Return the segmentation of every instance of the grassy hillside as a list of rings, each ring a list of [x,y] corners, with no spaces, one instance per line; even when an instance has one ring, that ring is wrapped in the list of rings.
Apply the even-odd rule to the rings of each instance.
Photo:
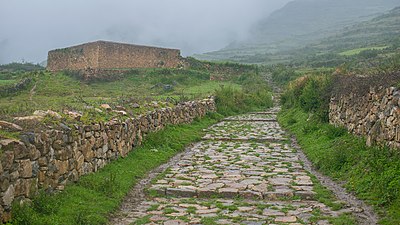
[[[29,71],[33,71],[42,70],[45,68],[38,64],[26,63],[8,63],[10,64],[0,65],[0,72],[8,72]]]
[[[192,68],[186,69],[143,69],[131,70],[127,73],[119,76],[114,80],[101,81],[103,80],[89,81],[80,80],[76,74],[66,72],[52,73],[46,71],[22,72],[0,72],[0,120],[15,122],[15,117],[31,116],[36,110],[51,110],[61,114],[63,124],[76,121],[70,121],[68,114],[74,112],[81,115],[79,122],[86,123],[101,121],[106,121],[112,118],[123,118],[127,116],[134,116],[158,108],[175,105],[183,101],[202,99],[215,94],[218,89],[222,101],[246,101],[250,98],[253,103],[251,107],[265,107],[271,103],[260,98],[270,98],[268,86],[259,74],[257,67],[232,63],[221,64],[217,63],[202,62],[191,59]],[[28,122],[16,123],[29,130],[39,128],[40,124]],[[229,114],[235,113],[248,108],[240,106],[236,108],[230,108],[221,113]],[[108,104],[113,110],[102,109],[102,104]],[[230,98],[224,98],[228,92]]]
[[[334,1],[330,0],[297,0],[288,3],[285,7],[275,12],[255,26],[253,30],[254,39],[259,43],[267,43],[302,35],[306,35],[314,33],[313,37],[325,34],[321,32],[322,29],[327,31],[340,28],[344,25],[353,24],[371,18],[372,15],[389,10],[399,5],[399,1],[389,0],[338,0]]]
[[[232,55],[231,59],[236,61],[267,64],[282,64],[291,65],[297,68],[329,68],[344,67],[359,70],[368,67],[377,67],[381,64],[397,62],[399,57],[400,35],[400,6],[382,15],[367,21],[351,26],[345,28],[339,31],[334,35],[316,41],[303,47],[289,50],[284,50],[274,53],[269,53],[252,55],[240,57]]]
[[[322,1],[312,0],[300,0],[289,3],[288,5],[274,13],[265,20],[260,22],[254,29],[253,40],[242,43],[237,43],[218,51],[196,56],[201,59],[224,60],[251,63],[271,64],[288,62],[293,53],[302,52],[309,53],[309,45],[316,47],[327,47],[333,50],[332,44],[342,43],[347,44],[347,47],[360,46],[365,47],[367,43],[379,41],[384,43],[389,42],[394,42],[393,37],[398,36],[399,26],[398,9],[387,12],[397,6],[400,6],[399,2],[390,0],[382,1],[373,0],[365,1],[358,0],[356,1],[334,1],[326,0]]]

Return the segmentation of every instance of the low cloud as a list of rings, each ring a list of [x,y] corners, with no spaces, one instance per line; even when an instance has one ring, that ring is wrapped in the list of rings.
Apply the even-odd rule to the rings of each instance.
[[[162,46],[182,49],[183,55],[188,55],[220,49],[232,42],[245,39],[252,25],[290,0],[150,0],[116,0],[112,1],[100,0],[72,0],[68,1],[50,0],[23,1],[18,0],[0,0],[0,64],[23,60],[33,62],[39,62],[46,59],[48,50],[101,39],[139,44]]]

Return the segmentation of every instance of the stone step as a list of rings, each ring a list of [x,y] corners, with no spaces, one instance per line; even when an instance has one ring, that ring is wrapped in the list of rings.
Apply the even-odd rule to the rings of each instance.
[[[230,121],[245,122],[277,122],[277,120],[275,119],[232,119],[226,118],[228,119],[224,119],[221,121]]]
[[[252,112],[248,114],[257,115],[275,115],[278,113],[276,112],[268,111],[270,112]]]
[[[266,202],[254,200],[242,199],[238,200],[228,199],[201,199],[181,198],[177,199],[171,198],[157,198],[153,200],[142,202],[135,211],[130,213],[135,217],[140,218],[147,217],[150,224],[161,224],[168,225],[173,224],[177,225],[182,224],[204,224],[204,219],[209,219],[208,224],[225,224],[234,225],[245,224],[249,225],[278,224],[290,224],[294,225],[305,224],[330,224],[328,223],[319,223],[319,220],[323,222],[323,218],[332,214],[328,207],[316,201],[270,201]],[[313,216],[313,213],[318,211],[321,219],[310,221]]]
[[[287,138],[238,138],[212,137],[203,137],[202,140],[205,141],[221,141],[240,142],[272,142],[270,143],[277,142],[284,142],[288,140]]]
[[[215,190],[210,189],[206,188],[200,188],[196,189],[184,187],[168,188],[154,186],[149,189],[152,193],[156,193],[161,197],[172,197],[195,198],[214,198],[235,199],[239,198],[257,200],[265,200],[274,201],[279,200],[283,201],[296,200],[314,200],[315,192],[310,190],[304,191],[297,191],[290,189],[279,189],[274,191],[270,191],[266,190],[261,192],[257,191],[246,190],[242,190],[231,188],[222,188]]]

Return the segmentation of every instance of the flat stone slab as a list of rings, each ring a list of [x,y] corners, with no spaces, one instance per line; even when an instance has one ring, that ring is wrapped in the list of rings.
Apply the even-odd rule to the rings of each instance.
[[[150,217],[151,222],[155,224],[182,224],[203,224],[204,221],[215,221],[211,224],[290,224],[294,223],[305,224],[318,224],[319,220],[311,222],[310,220],[313,216],[313,213],[320,213],[322,218],[335,216],[336,214],[325,205],[315,201],[266,201],[244,200],[237,200],[229,201],[222,199],[207,199],[185,198],[156,198],[151,201],[146,201],[142,202],[134,214],[139,215],[146,215],[135,219],[141,219],[145,217]],[[149,211],[148,209],[157,208],[157,211]],[[176,219],[179,214],[180,223]]]
[[[207,134],[204,138],[209,139],[221,139],[223,138],[251,140],[251,139],[272,140],[282,140],[286,139],[286,133],[281,129],[280,125],[276,122],[252,121],[224,121],[210,127]]]
[[[324,204],[315,200],[314,184],[309,174],[304,168],[297,152],[287,142],[287,136],[276,121],[276,113],[280,108],[274,108],[269,111],[253,113],[231,117],[209,128],[203,140],[193,145],[190,151],[181,157],[178,163],[168,168],[158,180],[154,180],[148,190],[153,195],[125,213],[128,215],[123,224],[134,224],[139,221],[143,224],[242,224],[250,225],[273,224],[326,224],[329,217],[336,217],[347,210],[334,211]]]
[[[223,121],[231,121],[246,122],[277,122],[277,120],[275,119],[270,118],[272,119],[232,119],[226,118],[228,119],[223,119]]]
[[[314,196],[312,190],[305,194],[303,189],[297,187],[304,187],[306,182],[307,185],[312,184],[311,179],[301,165],[297,155],[287,144],[277,143],[248,143],[203,141],[196,144],[192,149],[192,154],[184,156],[182,160],[186,163],[183,167],[179,163],[168,170],[163,178],[155,182],[153,186],[158,189],[157,193],[164,193],[168,196],[183,197],[201,197],[220,196],[226,198],[231,198],[240,197],[254,199],[275,199],[296,196],[302,198],[310,199]],[[186,169],[190,166],[190,170]]]

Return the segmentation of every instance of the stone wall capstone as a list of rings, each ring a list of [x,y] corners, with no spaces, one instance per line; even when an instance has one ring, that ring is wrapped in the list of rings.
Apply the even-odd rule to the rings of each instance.
[[[162,108],[134,118],[130,118],[124,121],[112,120],[108,122],[82,126],[76,124],[73,130],[45,130],[39,133],[26,134],[30,137],[19,140],[5,139],[0,141],[0,222],[10,220],[11,205],[14,200],[30,198],[41,188],[48,190],[63,190],[67,183],[77,181],[80,176],[97,171],[111,161],[120,157],[124,157],[142,143],[143,139],[147,133],[161,130],[168,124],[191,123],[195,117],[203,117],[207,112],[211,112],[216,110],[214,99],[209,99],[182,103],[173,108]]]
[[[375,88],[371,87],[367,95],[360,96],[354,93],[349,93],[335,96],[331,98],[330,104],[329,117],[330,123],[339,126],[345,126],[352,134],[361,135],[367,137],[367,145],[370,146],[376,143],[386,144],[391,147],[400,149],[400,92],[399,88],[393,87],[385,88],[381,87]]]

